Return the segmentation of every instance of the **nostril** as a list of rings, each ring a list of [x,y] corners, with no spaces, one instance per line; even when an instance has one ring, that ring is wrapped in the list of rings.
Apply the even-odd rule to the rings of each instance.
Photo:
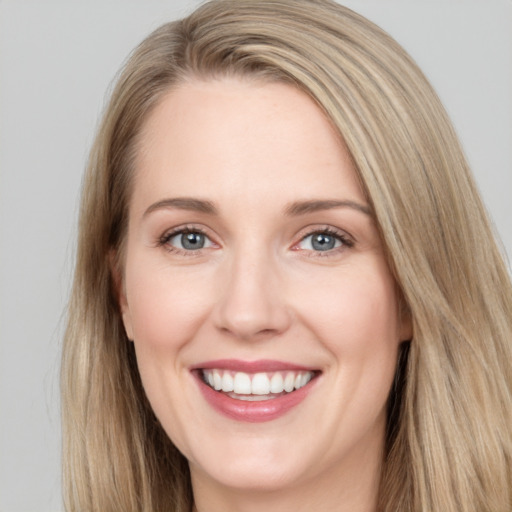
[[[291,324],[291,316],[283,305],[275,301],[267,303],[262,303],[250,305],[236,302],[236,298],[232,297],[227,300],[224,304],[219,305],[216,315],[216,326],[222,333],[230,335],[245,341],[255,341],[279,335],[286,331]]]

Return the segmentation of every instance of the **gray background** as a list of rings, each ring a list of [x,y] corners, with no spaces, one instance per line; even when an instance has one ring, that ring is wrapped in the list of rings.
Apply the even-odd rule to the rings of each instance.
[[[79,3],[62,0],[0,0],[0,512],[46,512],[63,510],[60,503],[58,369],[64,310],[72,274],[77,206],[81,176],[87,154],[109,85],[128,52],[151,30],[163,22],[186,14],[199,1],[183,0],[97,0]],[[382,25],[413,55],[437,89],[456,126],[486,202],[508,253],[512,255],[512,200],[512,1],[504,0],[348,0],[344,3]]]

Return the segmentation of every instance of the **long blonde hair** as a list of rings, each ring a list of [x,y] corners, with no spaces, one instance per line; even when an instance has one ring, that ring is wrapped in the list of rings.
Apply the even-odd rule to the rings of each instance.
[[[189,79],[233,75],[288,82],[304,91],[320,106],[346,142],[375,215],[391,267],[413,323],[414,339],[403,348],[390,401],[387,444],[379,500],[379,511],[508,512],[512,509],[512,293],[510,279],[458,141],[441,103],[416,65],[392,38],[364,18],[330,0],[213,0],[183,20],[161,26],[135,49],[118,80],[92,150],[84,184],[80,217],[78,253],[62,362],[62,394],[65,503],[68,511],[190,511],[193,503],[187,463],[160,427],[143,393],[133,350],[122,327],[111,270],[113,249],[122,253],[137,139],[143,121],[167,91]]]

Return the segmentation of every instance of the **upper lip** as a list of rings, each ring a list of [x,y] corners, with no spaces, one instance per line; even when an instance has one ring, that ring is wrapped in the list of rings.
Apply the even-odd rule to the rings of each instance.
[[[210,360],[191,366],[190,370],[209,369],[223,369],[248,373],[269,372],[274,372],[286,370],[305,371],[316,371],[319,369],[289,362],[274,360],[260,359],[262,360],[249,361],[233,359],[219,359],[217,360]]]

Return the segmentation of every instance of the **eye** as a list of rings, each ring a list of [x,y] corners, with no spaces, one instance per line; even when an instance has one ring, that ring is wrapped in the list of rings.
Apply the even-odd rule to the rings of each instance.
[[[330,230],[323,230],[311,233],[306,236],[297,244],[296,248],[303,250],[319,252],[325,252],[340,248],[343,246],[351,247],[353,244],[347,237],[340,233],[334,232]]]
[[[171,249],[181,250],[186,252],[198,250],[210,247],[213,245],[211,240],[205,234],[198,230],[184,229],[185,230],[176,231],[163,236],[161,240],[161,245],[166,245]]]

